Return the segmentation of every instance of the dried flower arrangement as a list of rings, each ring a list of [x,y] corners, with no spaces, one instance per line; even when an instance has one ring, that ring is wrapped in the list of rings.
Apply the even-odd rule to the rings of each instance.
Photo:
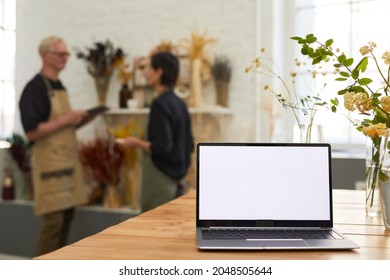
[[[85,61],[87,66],[87,71],[94,77],[98,98],[98,103],[101,105],[105,105],[108,88],[112,73],[115,67],[117,62],[124,57],[124,53],[121,48],[114,48],[113,44],[108,39],[104,42],[95,42],[92,48],[86,46],[86,52],[81,51],[79,48],[76,48],[77,57]]]
[[[93,140],[82,142],[79,149],[79,158],[81,163],[88,175],[89,175],[101,184],[98,188],[93,189],[90,195],[90,202],[94,202],[100,198],[104,190],[103,201],[103,206],[107,208],[119,208],[122,204],[122,198],[119,189],[119,185],[121,177],[121,172],[125,159],[125,150],[117,144],[112,136],[106,131],[99,135]]]
[[[202,99],[202,82],[211,79],[211,60],[206,50],[206,46],[213,43],[218,41],[214,38],[208,36],[206,31],[202,33],[192,32],[190,39],[183,39],[180,43],[180,45],[185,47],[188,53],[189,58],[191,67],[190,95],[190,99],[189,101],[190,105],[195,107],[199,107],[203,106]]]
[[[215,57],[214,62],[212,66],[212,73],[215,80],[216,81],[224,82],[226,83],[230,82],[231,77],[232,69],[229,58],[228,57],[223,55],[220,55]]]
[[[82,142],[79,149],[79,158],[84,168],[98,181],[107,185],[117,186],[120,181],[120,171],[125,159],[125,151],[117,144],[112,136],[108,132],[107,134],[98,136],[93,140]]]
[[[31,145],[28,144],[20,134],[13,133],[11,137],[6,139],[6,140],[10,145],[8,150],[11,156],[19,168],[21,172],[23,179],[24,183],[25,191],[24,195],[27,200],[33,200],[33,186],[31,172],[31,164],[30,160],[31,152]],[[6,165],[5,169],[12,173],[12,168]]]
[[[112,42],[108,40],[104,42],[95,42],[93,47],[86,47],[86,52],[84,52],[77,47],[76,50],[77,58],[81,59],[85,61],[87,65],[87,71],[94,77],[111,76],[116,62],[124,57],[124,51],[120,48],[114,48]]]
[[[11,137],[6,139],[10,144],[9,152],[15,161],[22,172],[30,172],[31,170],[30,159],[30,146],[26,143],[24,139],[21,135],[13,133]]]
[[[208,44],[212,44],[217,42],[217,40],[216,39],[212,37],[208,37],[207,32],[208,31],[204,31],[203,33],[192,32],[191,35],[190,39],[183,39],[181,43],[182,44],[186,47],[190,60],[192,61],[196,59],[200,59],[206,63],[210,65],[210,60],[207,54],[205,49]]]
[[[126,125],[122,124],[115,128],[109,128],[110,134],[114,136],[112,137],[119,138],[124,138],[129,136],[133,136],[138,138],[142,138],[144,136],[144,132],[142,128],[139,126],[137,124],[134,120],[130,120]],[[130,167],[133,167],[137,161],[136,156],[136,150],[134,149],[127,149],[123,152],[125,152],[125,164]]]
[[[134,209],[139,209],[139,200],[138,200],[141,181],[141,175],[142,171],[141,162],[141,154],[140,150],[134,148],[130,148],[125,150],[125,154],[123,176],[123,180],[124,192],[123,197],[124,203],[130,206]],[[130,136],[134,136],[140,138],[144,137],[144,131],[135,121],[131,119],[127,124],[122,124],[114,128],[112,127],[109,128],[110,133],[116,138],[124,138]]]
[[[212,72],[214,79],[216,87],[217,99],[217,104],[224,107],[228,107],[228,93],[229,89],[228,88],[231,77],[232,69],[229,59],[225,56],[216,56],[214,62],[212,66]]]
[[[151,51],[150,50],[150,55],[152,55],[159,52],[169,52],[175,55],[178,55],[178,46],[170,41],[168,40],[162,40],[160,43],[153,47]]]

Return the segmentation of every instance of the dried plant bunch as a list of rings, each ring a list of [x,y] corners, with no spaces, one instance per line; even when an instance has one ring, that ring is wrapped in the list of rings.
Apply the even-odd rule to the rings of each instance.
[[[117,78],[119,82],[123,85],[127,85],[129,82],[133,77],[133,71],[128,63],[126,63],[125,56],[123,55],[122,57],[118,58],[115,62],[115,66],[118,70]]]
[[[120,171],[125,159],[125,151],[119,144],[115,143],[115,140],[108,132],[103,135],[97,136],[95,139],[84,142],[80,144],[79,153],[79,158],[84,168],[89,172],[90,172],[95,179],[100,182],[109,185],[118,185],[120,178]]]
[[[77,58],[81,59],[85,61],[87,65],[87,70],[91,75],[95,77],[100,77],[109,76],[112,74],[116,61],[124,57],[124,53],[122,49],[114,47],[111,41],[107,40],[104,42],[95,42],[93,47],[85,47],[86,51],[83,51],[78,48],[76,50]]]
[[[204,81],[208,80],[211,76],[211,59],[209,54],[206,50],[207,45],[216,43],[217,39],[208,36],[206,31],[202,32],[204,33],[192,32],[190,38],[182,39],[179,44],[179,46],[183,46],[187,50],[188,56],[192,64],[196,60],[201,60],[201,76]]]
[[[326,72],[306,64],[297,59],[294,59],[294,70],[289,73],[288,78],[283,77],[274,61],[264,48],[260,48],[260,55],[253,59],[250,65],[245,70],[246,73],[251,72],[257,73],[271,80],[271,82],[263,86],[263,92],[269,92],[274,95],[277,101],[285,108],[291,110],[298,125],[304,125],[304,118],[309,118],[308,125],[313,126],[316,114],[320,107],[326,110],[330,110],[328,102],[324,101],[321,96],[327,85],[326,82],[319,87],[315,81],[318,74],[326,75]],[[298,80],[305,85],[311,85],[310,81],[307,81],[308,77],[313,80],[315,86],[311,87],[306,86],[301,89],[298,89],[297,84]],[[311,75],[306,75],[307,72]]]
[[[121,124],[116,127],[110,127],[109,130],[111,134],[112,135],[116,138],[125,138],[129,136],[133,136],[139,138],[143,138],[144,134],[144,130],[133,120],[131,120],[126,124]],[[136,148],[125,149],[125,159],[124,164],[131,168],[133,168],[138,160]]]
[[[170,41],[168,40],[162,40],[160,43],[153,47],[150,53],[150,55],[161,52],[169,52],[175,55],[178,55],[178,46]]]
[[[212,73],[215,80],[228,83],[230,81],[231,77],[232,69],[229,58],[225,56],[220,56],[215,57],[214,63],[212,67]]]
[[[24,172],[28,172],[31,170],[30,159],[30,154],[31,150],[29,145],[25,141],[23,137],[21,135],[13,133],[12,137],[5,139],[10,143],[10,147],[8,150],[20,169]]]

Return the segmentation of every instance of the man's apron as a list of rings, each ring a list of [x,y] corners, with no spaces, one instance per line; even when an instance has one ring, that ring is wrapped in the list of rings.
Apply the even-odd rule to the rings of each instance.
[[[85,203],[87,199],[86,193],[83,182],[82,171],[80,163],[78,159],[78,144],[74,126],[67,126],[43,139],[36,141],[33,147],[32,158],[35,205],[35,214],[45,214],[70,208],[77,205]],[[47,88],[51,104],[51,112],[48,120],[55,119],[71,110],[66,90],[54,90],[47,79],[41,75]]]

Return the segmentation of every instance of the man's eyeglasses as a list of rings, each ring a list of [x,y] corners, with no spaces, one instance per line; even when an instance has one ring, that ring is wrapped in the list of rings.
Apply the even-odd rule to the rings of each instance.
[[[62,58],[66,58],[70,56],[70,53],[68,52],[58,52],[52,51],[48,53]]]

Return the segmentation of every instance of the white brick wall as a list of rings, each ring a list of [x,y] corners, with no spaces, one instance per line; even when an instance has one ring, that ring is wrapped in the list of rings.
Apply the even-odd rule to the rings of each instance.
[[[234,113],[225,141],[255,141],[255,88],[253,75],[243,73],[244,69],[256,54],[256,16],[257,0],[144,0],[17,0],[16,76],[16,89],[18,98],[25,84],[40,68],[40,62],[37,52],[37,46],[42,38],[53,33],[64,37],[70,49],[74,47],[90,46],[93,41],[109,39],[117,46],[122,47],[131,57],[149,54],[149,50],[162,40],[171,40],[175,42],[184,37],[189,37],[192,30],[207,31],[209,35],[218,38],[219,42],[210,48],[212,54],[224,54],[230,57],[233,67],[233,77],[230,90],[231,94],[230,104]],[[92,79],[87,73],[84,63],[73,55],[61,77],[71,96],[71,101],[74,108],[87,108],[96,104],[95,90]],[[114,77],[111,83],[109,92],[108,105],[117,107],[119,84]],[[89,137],[93,131],[88,127],[80,132],[81,137]],[[18,115],[15,130],[21,131]]]

